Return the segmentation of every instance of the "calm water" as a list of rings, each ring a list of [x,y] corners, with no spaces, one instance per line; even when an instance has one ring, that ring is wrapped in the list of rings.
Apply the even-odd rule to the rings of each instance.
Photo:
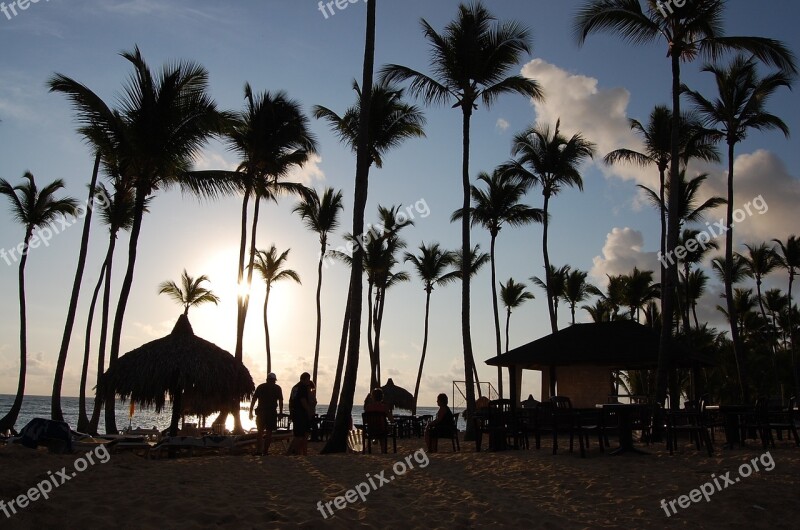
[[[171,409],[168,405],[161,413],[157,414],[151,410],[136,409],[132,417],[129,416],[129,405],[116,402],[116,414],[117,428],[122,429],[128,427],[129,423],[134,427],[150,428],[154,426],[161,430],[166,429],[169,425],[171,417]],[[20,414],[15,429],[19,430],[35,417],[50,418],[50,396],[25,396]],[[78,398],[63,397],[61,402],[65,421],[74,429],[77,423],[79,404]],[[0,394],[0,415],[5,414],[13,404],[14,396]],[[255,423],[248,419],[249,403],[242,403],[243,410],[241,415],[242,425],[246,430],[255,427]],[[352,414],[354,423],[361,423],[361,414],[364,409],[360,406],[354,406]],[[437,408],[418,407],[417,415],[436,414]],[[99,432],[105,432],[104,416],[101,412]],[[327,412],[327,405],[317,405],[317,412],[322,414]],[[229,415],[227,429],[233,429],[233,417]],[[93,399],[87,399],[87,405],[90,414],[93,403]],[[186,422],[198,422],[197,418],[187,417]],[[212,422],[214,418],[208,418],[207,425]],[[460,429],[464,428],[463,421],[460,421]]]

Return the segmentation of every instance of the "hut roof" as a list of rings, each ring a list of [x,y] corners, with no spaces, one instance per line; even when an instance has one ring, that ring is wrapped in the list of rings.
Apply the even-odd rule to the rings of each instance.
[[[167,396],[174,400],[176,392],[184,392],[183,409],[196,414],[209,415],[251,396],[254,390],[254,383],[247,368],[226,351],[210,342],[195,336],[188,318],[181,314],[170,335],[150,342],[123,355],[104,375],[102,385],[103,389],[110,387],[124,401],[129,399],[143,407],[154,407],[157,413],[163,409]]]
[[[534,370],[544,366],[588,365],[607,366],[617,369],[645,369],[654,368],[658,365],[659,335],[652,329],[630,320],[597,323],[576,324],[487,360],[486,364],[494,366],[520,366]],[[698,353],[690,352],[673,342],[673,366],[689,367],[694,363],[710,366],[714,364],[712,360]]]
[[[386,384],[382,388],[384,395],[384,403],[391,407],[407,410],[412,410],[414,402],[413,395],[407,390],[394,384],[393,380],[389,378]]]

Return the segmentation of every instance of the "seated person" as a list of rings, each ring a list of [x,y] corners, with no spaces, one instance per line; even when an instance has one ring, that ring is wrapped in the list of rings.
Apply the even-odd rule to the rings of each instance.
[[[446,394],[442,393],[437,396],[437,403],[439,406],[436,416],[427,426],[425,432],[425,440],[429,452],[438,452],[438,439],[441,437],[451,437],[455,431],[456,427],[454,420],[454,416],[451,410],[448,406],[448,398]]]
[[[379,388],[375,388],[370,395],[369,403],[365,403],[364,410],[365,413],[382,413],[384,419],[376,424],[370,423],[369,428],[371,434],[380,436],[381,449],[383,453],[387,453],[386,444],[387,440],[385,435],[388,433],[389,427],[388,423],[392,421],[391,409],[383,402],[383,391]]]

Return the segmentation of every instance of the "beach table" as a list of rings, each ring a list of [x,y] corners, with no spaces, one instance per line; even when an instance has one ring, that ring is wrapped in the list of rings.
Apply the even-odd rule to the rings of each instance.
[[[646,455],[650,454],[633,446],[633,429],[634,417],[640,417],[645,406],[637,404],[602,404],[603,409],[612,412],[617,416],[618,420],[619,437],[620,447],[609,453],[610,455],[615,456],[627,453]]]

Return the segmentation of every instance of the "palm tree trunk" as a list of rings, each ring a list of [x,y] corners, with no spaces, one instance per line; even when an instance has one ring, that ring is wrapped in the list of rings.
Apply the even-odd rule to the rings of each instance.
[[[349,348],[346,369],[333,432],[321,453],[345,452],[347,447],[347,434],[350,428],[352,410],[357,378],[361,332],[361,327],[363,286],[362,282],[363,270],[362,248],[357,246],[353,258],[350,282],[350,296],[352,304],[349,321]],[[364,63],[362,81],[361,108],[358,133],[357,161],[354,197],[353,234],[362,234],[364,229],[364,217],[368,195],[369,172],[371,161],[369,150],[369,123],[373,83],[375,38],[376,0],[368,0]]]
[[[338,404],[342,378],[342,375],[346,353],[347,342],[349,327],[349,318],[351,307],[351,288],[349,288],[348,293],[342,328],[337,366],[331,398],[329,403],[328,414],[329,417],[334,415]]]
[[[95,190],[101,159],[99,152],[96,154],[87,203],[87,210],[84,223],[79,254],[64,331],[57,361],[51,400],[51,419],[58,421],[63,421],[63,413],[61,407],[61,394],[63,379],[70,342],[76,316],[79,296],[88,251],[91,222],[93,215]]]
[[[543,235],[542,240],[544,265],[545,269],[545,283],[547,303],[551,326],[551,331],[554,335],[558,330],[555,309],[553,303],[549,256],[548,249],[548,235],[549,221],[548,217],[549,203],[549,195],[545,193],[543,204]],[[549,366],[549,387],[550,396],[556,395],[556,391],[557,375],[555,366]]]
[[[381,387],[381,372],[380,342],[386,295],[386,287],[382,287],[381,290],[380,302],[378,307],[376,307],[377,312],[376,327],[375,343],[374,347],[375,351],[376,373],[376,387]]]
[[[29,225],[26,229],[23,248],[26,249],[21,255],[18,272],[19,305],[20,315],[20,333],[19,337],[20,345],[20,365],[18,387],[14,401],[10,410],[0,421],[0,433],[9,430],[13,430],[18,418],[21,408],[24,396],[27,362],[27,328],[25,284],[25,268],[27,260],[28,245],[32,234],[33,227]]]
[[[511,312],[510,307],[507,311],[507,316],[505,332],[506,344],[506,354],[509,350],[509,334],[510,320]]]
[[[91,338],[94,315],[101,288],[103,283],[104,275],[107,264],[105,261],[102,265],[99,277],[93,292],[89,308],[85,333],[84,351],[79,392],[79,408],[77,425],[76,430],[83,433],[87,432],[90,423],[86,408],[86,388],[91,347]]]
[[[576,304],[572,303],[573,304],[570,304],[571,317],[571,321],[572,325],[575,325],[575,314]]]
[[[492,233],[490,245],[491,273],[493,312],[495,327],[496,351],[498,356],[502,353],[500,325],[496,285],[497,287],[495,254],[496,234]],[[498,365],[497,369],[498,375],[498,389],[499,399],[503,398],[502,368]]]
[[[375,386],[376,379],[375,381],[376,364],[374,350],[374,344],[372,336],[374,318],[372,297],[373,289],[373,282],[368,279],[368,291],[367,302],[368,306],[367,310],[368,316],[367,340],[368,346],[368,351],[370,362],[370,377],[369,390],[371,391]]]
[[[472,109],[471,102],[463,102],[462,137],[463,141],[462,160],[462,190],[463,194],[462,209],[462,266],[462,309],[461,316],[463,349],[464,353],[466,396],[466,409],[465,413],[466,427],[465,440],[473,440],[475,435],[473,423],[471,419],[475,409],[475,389],[474,384],[477,377],[473,377],[473,371],[477,372],[474,361],[471,336],[470,311],[470,254],[471,250],[470,217],[470,175],[469,171],[470,153],[470,129]]]
[[[238,288],[237,299],[237,339],[235,353],[236,360],[242,361],[243,357],[243,343],[244,323],[243,308],[242,285],[244,281],[245,260],[247,239],[247,210],[251,191],[248,186],[244,192],[241,216],[241,229],[238,270],[237,268],[238,277],[237,288]]]
[[[321,335],[321,322],[322,318],[321,303],[321,296],[323,269],[323,260],[327,247],[327,238],[323,235],[321,238],[321,250],[318,265],[318,280],[316,294],[316,314],[317,318],[316,323],[315,348],[313,370],[312,380],[317,385],[317,380]]]
[[[695,324],[695,329],[698,330],[700,329],[696,308],[697,307],[697,303],[696,302],[692,304],[692,311]]]
[[[737,309],[734,304],[732,275],[733,255],[733,217],[734,195],[734,161],[735,151],[734,144],[729,142],[728,147],[728,165],[727,198],[728,202],[727,206],[726,223],[727,230],[726,234],[725,267],[725,290],[726,302],[731,328],[731,336],[736,364],[742,402],[746,404],[749,400],[749,392],[743,376],[747,369],[745,363],[743,346],[738,326]]]
[[[109,368],[114,367],[119,355],[124,317],[133,282],[138,242],[146,200],[146,191],[139,186],[136,190],[133,222],[130,234],[128,253],[128,262],[125,276],[122,285],[115,315],[109,359]],[[112,390],[106,396],[105,410],[106,432],[115,435],[118,431],[116,424],[115,409],[115,397]]]
[[[106,260],[107,266],[105,272],[103,301],[102,304],[101,328],[98,352],[97,387],[99,387],[105,366],[105,357],[110,316],[111,285],[113,262],[113,258],[115,251],[118,232],[114,231],[109,233],[109,244],[106,256]],[[98,434],[100,414],[104,401],[104,397],[96,393],[92,415],[90,419],[89,434]]]
[[[412,415],[416,415],[419,392],[424,363],[426,355],[429,329],[429,315],[431,291],[432,287],[431,285],[426,285],[426,302],[424,326],[424,333],[422,350],[419,368],[414,391],[414,398],[412,410]]]
[[[270,338],[268,322],[268,315],[267,311],[271,287],[269,283],[267,285],[263,313],[263,318],[265,334],[266,350],[267,370],[268,374],[272,372],[271,365],[271,357]]]

